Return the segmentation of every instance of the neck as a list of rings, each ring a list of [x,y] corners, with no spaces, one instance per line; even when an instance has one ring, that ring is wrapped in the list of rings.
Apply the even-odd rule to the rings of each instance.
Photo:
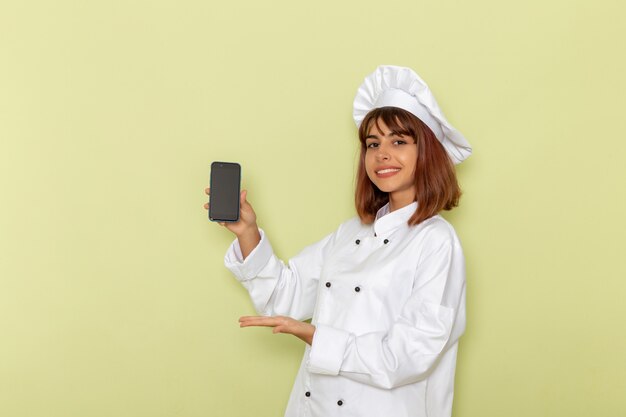
[[[414,199],[415,194],[413,190],[407,190],[407,191],[391,193],[389,195],[389,211],[392,212],[396,210],[404,207],[414,202],[415,198]]]

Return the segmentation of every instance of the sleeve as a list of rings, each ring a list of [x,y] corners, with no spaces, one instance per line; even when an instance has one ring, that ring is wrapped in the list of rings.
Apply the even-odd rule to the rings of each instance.
[[[434,249],[418,262],[412,294],[402,307],[400,315],[387,331],[373,332],[357,335],[325,325],[317,325],[311,348],[308,367],[310,372],[331,375],[341,375],[354,380],[381,388],[389,389],[425,379],[449,347],[455,344],[465,329],[465,270],[463,254],[456,237],[448,235],[445,239],[438,238],[428,246]]]
[[[235,276],[248,291],[256,311],[260,314],[267,316],[282,315],[291,317],[298,320],[304,320],[312,317],[316,299],[317,285],[324,260],[337,232],[331,233],[320,241],[303,249],[299,254],[289,260],[287,265],[275,255],[264,231],[260,228],[261,241],[243,261],[240,247],[237,239],[230,245],[225,256],[225,265]]]

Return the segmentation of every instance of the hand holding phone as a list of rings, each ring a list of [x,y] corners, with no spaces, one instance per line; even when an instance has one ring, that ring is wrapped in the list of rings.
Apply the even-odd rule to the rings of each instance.
[[[258,234],[258,227],[256,221],[256,215],[251,205],[247,200],[247,190],[240,191],[240,173],[241,169],[239,164],[220,162],[214,162],[211,167],[211,187],[205,189],[205,193],[210,197],[210,202],[204,204],[204,208],[209,211],[209,219],[218,223],[224,226],[239,237]],[[235,165],[231,171],[226,165],[229,164]],[[214,187],[222,188],[217,190]]]
[[[240,194],[240,220],[237,222],[217,222],[235,234],[239,238],[258,234],[258,226],[256,222],[256,214],[250,203],[247,200],[247,190],[242,190]],[[210,206],[209,203],[205,203],[204,208],[208,211]],[[205,193],[210,196],[210,188],[205,188]]]
[[[240,177],[240,168],[238,164],[234,168],[235,172],[229,171],[225,165],[230,164],[223,162],[213,162],[211,172],[211,188],[206,188],[205,193],[210,196],[210,203],[205,203],[203,207],[209,211],[209,218],[213,221],[218,222],[236,235],[241,249],[242,255],[245,259],[258,244],[261,239],[258,227],[256,221],[256,215],[251,205],[247,200],[247,190],[239,191]],[[225,186],[230,187],[230,191],[227,190],[225,194],[223,188],[218,194],[216,198],[213,187]],[[220,200],[225,200],[227,204],[214,209],[214,204],[219,205]],[[238,201],[233,201],[233,190]],[[233,208],[237,206],[237,211],[235,215]],[[221,171],[228,171],[225,173]]]

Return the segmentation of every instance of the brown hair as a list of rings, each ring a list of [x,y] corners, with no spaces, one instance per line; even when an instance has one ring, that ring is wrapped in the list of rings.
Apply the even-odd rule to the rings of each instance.
[[[389,201],[388,193],[382,191],[372,183],[365,170],[366,139],[373,124],[378,127],[378,121],[382,120],[393,133],[412,137],[415,141],[417,148],[417,157],[415,171],[415,180],[416,192],[415,199],[418,203],[417,209],[408,222],[409,226],[415,225],[435,215],[442,210],[449,210],[457,206],[461,193],[457,180],[454,165],[443,146],[436,137],[430,128],[415,116],[407,111],[394,107],[381,107],[371,111],[366,115],[359,128],[359,138],[361,145],[360,157],[355,194],[355,203],[357,212],[362,222],[368,224],[372,223],[378,210]]]

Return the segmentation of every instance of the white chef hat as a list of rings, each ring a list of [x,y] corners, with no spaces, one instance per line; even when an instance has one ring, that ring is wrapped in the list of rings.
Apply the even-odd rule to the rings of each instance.
[[[410,68],[386,65],[381,65],[373,73],[367,76],[357,92],[353,106],[353,116],[358,128],[368,112],[376,108],[389,106],[404,109],[417,117],[429,127],[444,147],[454,163],[458,164],[471,155],[472,150],[470,145],[460,132],[455,129],[445,118],[427,84]]]

